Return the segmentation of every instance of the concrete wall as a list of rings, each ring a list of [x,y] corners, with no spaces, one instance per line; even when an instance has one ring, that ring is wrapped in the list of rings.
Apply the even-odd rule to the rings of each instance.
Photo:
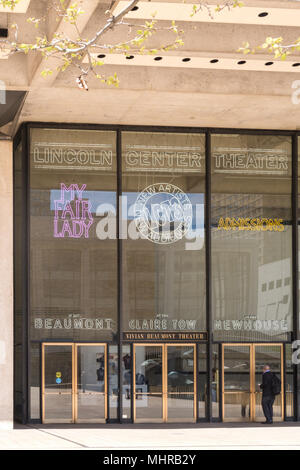
[[[8,141],[0,141],[0,281],[0,376],[1,380],[0,395],[0,429],[13,427],[13,161],[12,142]]]

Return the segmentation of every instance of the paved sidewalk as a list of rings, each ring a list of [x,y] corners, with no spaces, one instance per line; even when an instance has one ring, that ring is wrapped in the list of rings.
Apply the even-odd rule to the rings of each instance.
[[[192,450],[245,449],[300,450],[300,423],[282,423],[271,426],[264,426],[260,424],[247,425],[227,424],[170,425],[114,425],[110,424],[98,426],[94,425],[48,425],[26,426],[16,425],[14,430],[0,430],[0,450],[18,449],[35,450],[81,450],[85,449],[112,450]]]

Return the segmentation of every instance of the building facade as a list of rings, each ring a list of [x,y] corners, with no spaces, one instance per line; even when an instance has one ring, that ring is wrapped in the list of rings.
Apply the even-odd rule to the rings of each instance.
[[[119,126],[87,126],[59,124],[30,123],[22,125],[14,145],[15,287],[15,413],[24,422],[60,423],[99,422],[135,422],[262,421],[260,381],[263,367],[266,363],[281,378],[282,390],[274,405],[275,421],[297,419],[298,388],[295,341],[298,337],[298,136],[295,132]]]
[[[275,59],[266,49],[248,57],[237,51],[246,40],[252,45],[262,44],[267,37],[281,37],[289,44],[299,37],[300,3],[295,0],[246,0],[244,7],[214,15],[191,15],[194,2],[142,2],[126,16],[133,30],[117,27],[105,37],[108,42],[119,43],[155,11],[158,29],[148,43],[157,53],[122,55],[101,51],[102,71],[107,77],[117,72],[120,88],[110,88],[92,75],[88,77],[88,91],[79,89],[76,80],[78,71],[71,67],[62,72],[57,56],[50,59],[35,53],[7,55],[0,50],[0,194],[2,221],[0,225],[0,310],[2,322],[0,332],[0,427],[11,427],[14,421],[26,423],[187,423],[219,421],[250,422],[262,421],[260,384],[263,365],[268,364],[281,379],[282,389],[274,405],[275,421],[300,420],[300,381],[298,359],[299,321],[299,165],[299,51],[295,51],[283,61]],[[39,22],[39,36],[92,37],[107,20],[108,0],[84,0],[76,32],[49,8],[51,0],[21,0],[14,12],[0,8],[0,32],[13,42],[15,31],[9,27],[17,23],[21,43],[35,42],[36,30],[26,17],[47,19]],[[160,49],[169,40],[165,28],[173,19],[184,32],[184,45],[175,50]],[[53,73],[45,78],[40,73],[49,68]]]

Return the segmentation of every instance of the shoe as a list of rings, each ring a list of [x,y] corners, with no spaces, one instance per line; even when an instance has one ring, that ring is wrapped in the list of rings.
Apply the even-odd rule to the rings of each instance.
[[[273,421],[265,421],[260,424],[273,424]]]

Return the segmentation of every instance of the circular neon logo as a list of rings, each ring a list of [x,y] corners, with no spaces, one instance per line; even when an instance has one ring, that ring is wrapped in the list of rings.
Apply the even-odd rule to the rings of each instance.
[[[134,217],[137,228],[143,238],[159,244],[170,244],[182,239],[190,228],[192,223],[192,205],[189,198],[181,189],[174,185],[169,183],[157,183],[151,185],[146,188],[138,195],[134,208]]]

